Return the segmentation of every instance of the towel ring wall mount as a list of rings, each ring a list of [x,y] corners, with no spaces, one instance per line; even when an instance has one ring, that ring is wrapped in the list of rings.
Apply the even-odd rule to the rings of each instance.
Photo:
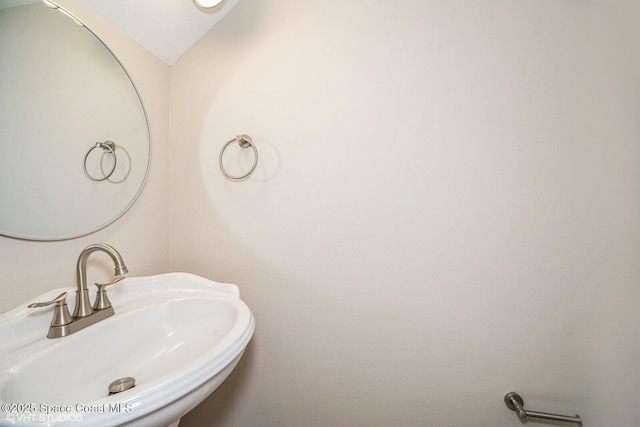
[[[250,136],[246,134],[241,134],[230,140],[222,147],[219,158],[219,165],[222,172],[228,179],[235,181],[239,181],[244,179],[250,176],[254,171],[257,165],[258,159],[258,153],[257,149]],[[254,154],[254,158],[253,163],[250,169],[245,174],[238,176],[231,175],[225,168],[223,162],[223,158],[225,150],[234,142],[237,142],[241,148],[251,148]]]

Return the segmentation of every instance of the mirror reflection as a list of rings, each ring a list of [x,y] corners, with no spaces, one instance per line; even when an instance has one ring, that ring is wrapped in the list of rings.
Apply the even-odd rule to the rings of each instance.
[[[58,240],[76,237],[96,231],[115,221],[135,202],[146,180],[150,159],[150,137],[146,115],[138,93],[126,71],[106,46],[86,27],[78,25],[67,16],[40,3],[16,5],[16,1],[0,0],[0,201],[0,234],[32,240]]]

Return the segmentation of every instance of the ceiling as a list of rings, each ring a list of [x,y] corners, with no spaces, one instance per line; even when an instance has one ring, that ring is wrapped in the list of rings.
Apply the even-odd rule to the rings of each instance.
[[[204,10],[197,7],[192,0],[75,0],[75,2],[109,24],[117,30],[127,35],[163,61],[171,65],[206,33],[236,5],[239,0],[224,0],[221,5],[209,10]],[[0,8],[17,6],[22,4],[39,2],[36,0],[0,0]]]
[[[77,0],[76,2],[121,32],[129,36],[163,61],[171,65],[218,22],[223,16],[237,4],[239,0],[226,0],[220,5],[210,10],[204,10],[197,7],[192,0]]]

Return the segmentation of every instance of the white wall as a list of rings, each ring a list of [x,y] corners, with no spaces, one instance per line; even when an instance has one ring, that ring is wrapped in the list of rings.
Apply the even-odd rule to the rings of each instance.
[[[635,1],[490,1],[367,0],[307,2],[292,0],[243,0],[171,69],[171,259],[174,268],[238,284],[257,319],[256,333],[239,367],[215,394],[182,420],[181,426],[514,426],[520,423],[501,401],[507,391],[521,392],[529,409],[581,415],[589,426],[640,426],[635,406],[640,398],[640,379],[635,365],[640,356],[639,322],[640,182],[639,4]],[[224,179],[217,166],[220,146],[240,132],[255,139],[262,158],[252,179],[237,184]],[[250,156],[232,151],[227,159],[230,168],[250,164]]]
[[[37,242],[17,240],[0,236],[0,269],[2,276],[0,282],[0,312],[7,311],[51,289],[68,286],[75,286],[75,264],[80,251],[89,244],[103,242],[111,244],[119,250],[133,275],[141,276],[169,271],[169,212],[168,177],[169,115],[169,67],[139,46],[88,13],[71,0],[61,0],[60,4],[77,15],[105,41],[127,68],[141,94],[150,122],[152,138],[152,163],[147,184],[139,199],[125,215],[107,228],[91,235],[77,239],[58,242]],[[88,267],[89,280],[99,281],[112,276],[113,267],[109,258],[98,255],[90,260]]]

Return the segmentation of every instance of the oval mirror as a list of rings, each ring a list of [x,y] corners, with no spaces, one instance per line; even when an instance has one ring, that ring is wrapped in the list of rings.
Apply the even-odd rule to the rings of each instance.
[[[0,0],[0,201],[0,234],[30,240],[62,240],[86,235],[107,226],[124,214],[139,196],[147,177],[151,153],[149,128],[146,113],[137,90],[120,62],[95,34],[57,9],[27,0]]]

